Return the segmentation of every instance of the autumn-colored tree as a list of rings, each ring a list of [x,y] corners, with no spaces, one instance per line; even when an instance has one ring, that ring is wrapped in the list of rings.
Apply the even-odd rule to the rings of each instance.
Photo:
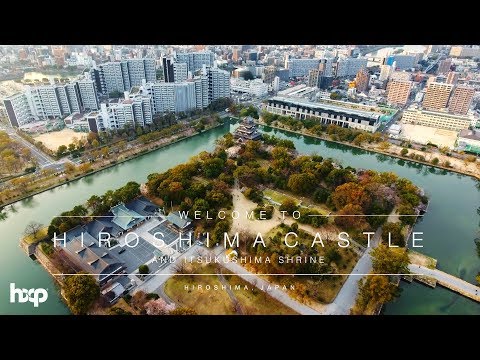
[[[360,232],[366,230],[369,226],[366,220],[365,216],[358,216],[360,215],[364,215],[362,208],[358,205],[348,204],[340,210],[335,218],[335,224],[347,230],[352,229],[356,230]],[[348,215],[346,216],[339,216],[341,215]]]
[[[401,246],[401,247],[405,246],[405,236],[402,232],[403,227],[401,222],[394,223],[392,222],[388,222],[382,226],[382,239],[387,245],[390,239],[390,245]]]
[[[402,274],[409,273],[408,266],[410,262],[407,252],[405,248],[393,248],[383,244],[381,244],[371,251],[371,255],[373,268],[373,272],[379,274]]]
[[[73,174],[76,170],[76,166],[73,164],[69,162],[67,162],[66,164],[65,162],[64,169],[66,174]]]
[[[68,304],[74,314],[86,314],[95,301],[100,295],[100,289],[93,276],[82,272],[84,275],[74,276],[67,276],[64,282],[63,291]]]
[[[279,211],[287,211],[287,213],[291,215],[293,212],[293,211],[297,210],[298,206],[297,207],[296,201],[291,198],[286,198],[282,203],[279,209],[281,210]]]
[[[292,174],[289,178],[287,186],[291,190],[295,193],[300,194],[307,194],[312,193],[316,185],[315,178],[314,174],[308,173],[298,173],[296,174]]]
[[[377,306],[391,301],[400,294],[397,286],[389,281],[388,276],[371,275],[359,281],[359,293],[356,302],[356,307],[364,310],[375,310]]]
[[[338,186],[332,194],[331,197],[333,203],[337,209],[341,209],[347,205],[347,204],[358,205],[365,211],[371,203],[371,199],[369,195],[365,190],[364,186],[351,182]]]

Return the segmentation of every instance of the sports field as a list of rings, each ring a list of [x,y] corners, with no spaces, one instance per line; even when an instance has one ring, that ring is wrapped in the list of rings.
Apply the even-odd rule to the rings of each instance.
[[[47,147],[53,151],[56,151],[60,145],[64,145],[68,146],[69,144],[73,142],[74,138],[80,139],[85,137],[86,133],[76,132],[71,129],[65,128],[65,129],[58,131],[46,133],[40,135],[35,137],[35,140],[40,141]]]
[[[400,135],[401,138],[412,141],[417,143],[424,144],[431,143],[441,147],[445,146],[453,149],[454,147],[457,136],[457,132],[449,130],[440,129],[419,125],[407,124],[401,123],[402,129]]]

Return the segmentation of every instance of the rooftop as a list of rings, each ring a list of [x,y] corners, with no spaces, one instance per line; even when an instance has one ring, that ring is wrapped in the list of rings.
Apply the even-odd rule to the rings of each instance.
[[[170,212],[168,216],[167,215],[167,220],[179,228],[183,229],[184,228],[188,226],[192,221],[190,218],[181,215],[179,211],[174,211],[176,212]]]
[[[480,141],[480,132],[472,130],[466,129],[460,130],[459,137],[468,139]]]
[[[377,119],[381,116],[378,113],[352,109],[345,107],[327,104],[323,103],[313,102],[308,100],[300,99],[295,99],[283,97],[277,97],[279,96],[269,99],[275,101],[279,101],[295,105],[299,105],[309,107],[314,109],[323,110],[329,110],[333,111],[346,113],[354,115],[361,116],[373,119]]]

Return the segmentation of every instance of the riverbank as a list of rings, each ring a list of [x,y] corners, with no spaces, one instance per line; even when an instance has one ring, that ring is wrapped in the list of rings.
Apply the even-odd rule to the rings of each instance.
[[[133,155],[124,159],[116,161],[111,161],[106,165],[92,171],[77,175],[72,178],[35,191],[27,194],[18,198],[7,201],[6,203],[0,206],[0,213],[5,207],[27,199],[36,195],[56,188],[76,181],[103,171],[121,164],[135,159],[153,152],[175,144],[181,141],[192,138],[203,133],[224,125],[225,124],[219,123],[212,126],[205,130],[188,135],[184,136],[180,136],[174,140],[170,142],[159,145],[153,148],[148,148],[141,150]]]
[[[430,162],[410,158],[395,152],[388,152],[372,147],[359,146],[351,143],[334,140],[324,137],[301,131],[297,131],[273,125],[268,125],[260,120],[254,120],[258,125],[267,126],[274,129],[290,132],[299,135],[306,136],[329,142],[347,146],[371,152],[393,157],[411,162],[430,166],[444,170],[460,174],[469,176],[480,181],[480,170],[477,164],[477,172],[475,173],[452,167],[446,167],[440,164],[434,164]],[[425,156],[427,154],[433,157],[433,154],[418,150],[413,150],[409,149],[409,151]],[[391,144],[389,145],[393,148],[403,149],[401,147]],[[453,158],[447,157],[449,161],[459,160]]]

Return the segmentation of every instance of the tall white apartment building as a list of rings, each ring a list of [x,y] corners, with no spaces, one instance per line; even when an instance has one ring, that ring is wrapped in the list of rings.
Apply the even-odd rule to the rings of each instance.
[[[10,122],[13,127],[18,127],[30,122],[34,120],[28,100],[25,93],[19,93],[9,97],[4,100],[5,109]]]
[[[380,67],[380,71],[379,80],[381,81],[385,81],[389,79],[393,71],[392,66],[388,65],[381,65]]]
[[[202,51],[198,52],[176,53],[176,61],[179,63],[187,63],[187,70],[193,73],[203,68],[203,66],[212,67],[214,66],[215,56],[211,51]]]
[[[187,80],[188,78],[188,68],[187,63],[178,62],[174,62],[173,64],[174,80],[176,82],[183,82]]]
[[[209,103],[218,99],[226,97],[230,97],[230,72],[216,68],[207,68],[206,72],[208,79],[208,95]]]
[[[143,58],[139,59],[130,59],[119,62],[109,62],[98,65],[98,70],[94,68],[90,70],[90,76],[95,83],[98,91],[107,95],[112,92],[122,92],[130,90],[131,87],[136,86],[141,86],[143,80],[150,82],[156,81],[156,67],[155,59],[151,58]],[[98,88],[98,84],[100,84],[100,89]]]
[[[206,108],[209,104],[209,90],[208,92],[209,86],[208,77],[204,75],[203,76],[197,77],[193,80],[195,85],[196,104],[196,108],[198,109],[202,109]]]
[[[85,79],[84,80],[80,80],[76,82],[79,92],[83,107],[84,110],[89,110],[91,111],[99,109],[99,104],[97,95],[95,90],[94,81]],[[75,110],[78,112],[80,110]],[[70,112],[75,112],[74,110]]]
[[[148,83],[144,85],[142,91],[152,99],[153,109],[154,113],[176,112],[174,113],[190,111],[197,108],[196,97],[196,89],[195,82],[176,82],[172,83]]]
[[[26,90],[27,99],[28,99],[33,115],[39,118],[57,117],[61,117],[66,114],[63,113],[59,99],[57,96],[56,86],[52,85],[43,85],[41,86],[36,86],[34,87],[28,86]]]
[[[75,83],[70,83],[65,85],[65,89],[67,94],[67,96],[69,103],[70,109],[70,113],[79,112],[83,111],[82,110],[82,103],[81,101],[79,89],[77,84]],[[94,91],[94,95],[96,99],[96,94]]]
[[[264,83],[261,79],[248,80],[244,80],[240,78],[231,78],[230,83],[231,87],[231,91],[250,94],[257,97],[264,96],[268,94],[268,85]]]

